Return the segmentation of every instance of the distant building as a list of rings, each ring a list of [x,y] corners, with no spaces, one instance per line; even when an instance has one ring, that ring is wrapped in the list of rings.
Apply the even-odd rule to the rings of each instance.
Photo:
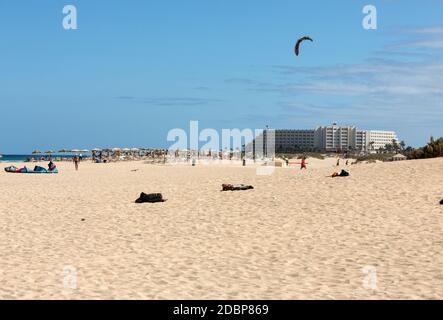
[[[401,154],[397,154],[393,156],[388,160],[393,161],[400,161],[407,160],[407,157]]]
[[[365,130],[359,130],[354,126],[339,126],[335,124],[328,126],[319,126],[314,129],[280,129],[264,130],[265,138],[272,130],[272,135],[275,139],[275,143],[272,144],[275,148],[275,152],[297,152],[308,151],[331,152],[342,152],[351,151],[364,153],[378,150],[384,147],[388,144],[392,144],[393,140],[398,141],[395,131]],[[256,140],[256,143],[263,143],[263,137],[259,136]]]
[[[394,140],[395,141],[398,142],[397,136],[395,132],[393,131],[386,131],[372,130],[367,132],[369,132],[369,139],[370,149],[373,150],[379,150],[379,149],[384,147],[388,144],[392,144]]]
[[[356,149],[356,141],[357,131],[356,127],[352,126],[340,127],[342,126],[333,125],[331,126],[321,126],[316,128],[315,131],[316,138],[317,143],[314,147],[315,149],[330,152],[352,150]]]
[[[369,132],[367,131],[356,131],[355,148],[355,150],[359,150],[365,153],[368,152],[369,148],[369,141],[370,143],[369,136]]]
[[[280,152],[280,150],[294,152],[305,150],[313,150],[315,145],[315,130],[307,130],[285,129],[275,130],[275,147],[277,152]]]

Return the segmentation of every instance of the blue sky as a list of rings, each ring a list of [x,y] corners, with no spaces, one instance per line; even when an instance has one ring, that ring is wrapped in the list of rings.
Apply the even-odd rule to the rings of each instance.
[[[303,1],[198,0],[182,1],[106,1],[102,0],[58,1],[16,1],[0,2],[0,153],[28,153],[35,148],[46,149],[107,147],[165,147],[171,144],[165,140],[171,128],[189,129],[189,121],[198,119],[200,128],[262,128],[266,125],[275,128],[309,128],[334,122],[357,125],[361,129],[393,129],[407,144],[418,146],[425,144],[430,135],[443,136],[443,1],[434,0],[416,1]],[[378,15],[378,30],[362,29],[362,8],[367,4],[376,5]],[[78,30],[64,30],[62,9],[65,4],[74,4],[78,11]],[[314,39],[314,43],[303,43],[300,56],[294,57],[293,47],[297,37],[308,35]]]

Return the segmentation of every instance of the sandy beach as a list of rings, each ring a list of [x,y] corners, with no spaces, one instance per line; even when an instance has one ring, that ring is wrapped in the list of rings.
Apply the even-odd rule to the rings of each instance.
[[[149,165],[142,162],[125,162],[105,164],[81,163],[77,173],[72,163],[56,163],[60,171],[57,175],[8,174],[2,169],[11,164],[3,163],[0,179],[0,299],[9,299],[308,299],[443,299],[443,207],[438,204],[443,195],[443,158],[392,163],[357,164],[349,167],[351,177],[330,179],[335,160],[312,160],[307,172],[296,168],[278,168],[269,176],[257,176],[255,167],[197,165],[197,167]],[[133,201],[143,192],[160,192],[168,199],[165,203],[137,204]],[[220,193],[221,183],[241,183],[254,185],[254,190]],[[376,288],[365,287],[364,267],[376,268]],[[76,272],[76,287],[66,285],[66,268]]]

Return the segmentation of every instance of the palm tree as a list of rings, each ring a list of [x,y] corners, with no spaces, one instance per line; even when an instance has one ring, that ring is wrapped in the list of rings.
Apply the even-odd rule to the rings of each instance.
[[[406,145],[404,141],[403,140],[399,143],[401,150],[405,150]]]
[[[398,152],[399,148],[399,143],[398,145],[397,140],[393,139],[392,142],[392,149],[394,152]]]
[[[392,142],[388,144],[385,147],[385,151],[388,153],[395,151],[395,147],[394,142]]]

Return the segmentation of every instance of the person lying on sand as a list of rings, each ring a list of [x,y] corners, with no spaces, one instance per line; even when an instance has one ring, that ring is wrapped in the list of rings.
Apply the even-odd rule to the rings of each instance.
[[[222,184],[222,191],[232,191],[245,190],[254,189],[253,186],[249,185],[245,185],[241,184],[237,185],[227,184]]]
[[[347,170],[343,170],[339,173],[335,172],[330,176],[333,177],[346,177],[350,175],[349,172],[345,171]]]

